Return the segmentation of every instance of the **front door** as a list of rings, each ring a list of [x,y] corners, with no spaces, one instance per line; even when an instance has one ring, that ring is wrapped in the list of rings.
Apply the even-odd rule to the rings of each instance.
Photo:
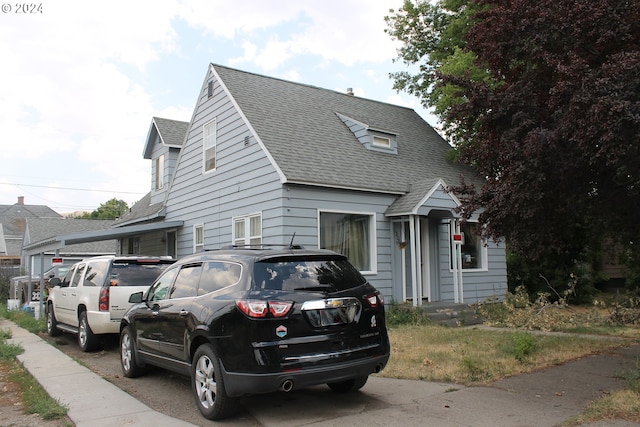
[[[439,235],[439,218],[433,219],[426,217],[411,217],[391,223],[394,239],[393,252],[393,282],[399,285],[394,287],[393,296],[394,300],[420,304],[440,300],[440,275],[439,260],[440,256]],[[410,221],[414,221],[413,226]]]

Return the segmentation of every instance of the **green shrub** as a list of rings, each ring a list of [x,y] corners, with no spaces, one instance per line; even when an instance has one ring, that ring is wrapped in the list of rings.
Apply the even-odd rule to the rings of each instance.
[[[423,309],[404,304],[400,304],[393,302],[387,307],[385,315],[387,326],[394,327],[392,326],[409,325],[422,325],[432,323],[427,314]]]
[[[536,340],[534,335],[530,333],[526,332],[518,332],[511,335],[511,346],[509,349],[509,353],[513,355],[516,359],[521,362],[525,362],[529,356],[533,354],[536,350]]]

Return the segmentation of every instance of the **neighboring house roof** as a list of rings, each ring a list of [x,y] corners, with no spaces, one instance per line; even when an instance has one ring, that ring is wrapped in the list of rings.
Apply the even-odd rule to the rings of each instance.
[[[151,159],[151,155],[156,138],[159,137],[162,144],[175,148],[181,148],[190,123],[182,121],[153,117],[147,137],[143,153],[143,157],[146,159]]]
[[[211,68],[240,110],[280,172],[283,182],[401,194],[407,193],[413,184],[427,180],[443,179],[447,184],[459,184],[461,174],[470,177],[474,175],[470,168],[447,161],[446,156],[451,147],[441,136],[412,109],[362,98],[347,94],[211,64]],[[397,154],[368,150],[344,121],[348,118],[362,128],[381,131],[394,136],[397,141]]]
[[[27,205],[23,203],[24,198],[20,197],[18,203],[11,205],[0,205],[0,226],[2,230],[5,251],[5,255],[19,257],[22,245],[22,240],[24,235],[27,218],[63,218],[60,214],[48,207],[43,205]]]
[[[28,218],[25,233],[24,246],[50,239],[55,236],[69,234],[110,229],[114,221],[110,220],[98,220],[67,218]],[[65,246],[61,252],[68,254],[72,253],[83,254],[108,254],[115,253],[117,246],[116,240],[101,240],[98,241],[74,244]]]
[[[162,219],[164,216],[164,206],[162,203],[150,204],[151,198],[151,193],[147,193],[144,197],[133,205],[127,212],[114,222],[113,227],[120,227],[136,223],[152,221],[158,219]]]

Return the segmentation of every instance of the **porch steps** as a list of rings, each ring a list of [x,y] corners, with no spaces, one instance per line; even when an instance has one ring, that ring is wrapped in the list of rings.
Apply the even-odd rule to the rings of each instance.
[[[483,323],[483,319],[476,313],[475,309],[468,304],[437,302],[424,302],[421,308],[426,311],[429,318],[436,323],[451,327],[457,327],[475,325]]]

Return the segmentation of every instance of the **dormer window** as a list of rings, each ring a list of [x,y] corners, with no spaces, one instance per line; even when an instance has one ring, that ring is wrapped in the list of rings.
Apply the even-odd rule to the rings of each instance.
[[[373,135],[373,145],[376,146],[386,148],[388,149],[391,148],[391,142],[390,138]]]
[[[164,153],[156,158],[155,163],[155,189],[158,190],[162,189],[164,186],[164,162],[165,158]]]
[[[368,150],[391,154],[398,154],[397,139],[397,133],[395,132],[378,128],[347,116],[337,112],[336,114],[350,130],[361,144]]]

